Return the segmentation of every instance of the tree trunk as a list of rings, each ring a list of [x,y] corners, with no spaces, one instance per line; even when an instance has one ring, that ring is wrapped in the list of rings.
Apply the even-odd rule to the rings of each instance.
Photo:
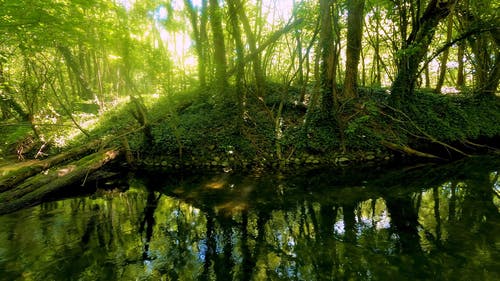
[[[68,185],[79,183],[83,186],[88,175],[96,171],[112,160],[116,158],[119,154],[118,150],[114,149],[107,150],[94,153],[60,168],[49,171],[47,174],[41,173],[28,179],[17,187],[6,192],[0,193],[0,214],[4,214],[12,212],[24,207],[31,206],[39,203],[49,194]]]
[[[500,82],[500,38],[499,29],[497,26],[496,30],[491,31],[491,35],[492,37],[493,43],[496,47],[493,65],[492,66],[488,74],[485,85],[480,88],[482,94],[494,96],[497,92],[498,87]]]
[[[464,64],[465,50],[465,43],[463,42],[459,42],[458,47],[457,57],[458,63],[456,86],[459,89],[463,89],[465,86]]]
[[[321,59],[320,74],[320,88],[322,100],[321,105],[321,109],[324,114],[328,116],[331,116],[334,103],[334,99],[333,94],[335,78],[335,69],[336,65],[334,65],[335,59],[333,31],[332,30],[332,8],[333,0],[320,0],[320,14],[321,20],[320,27],[321,25],[320,36]]]
[[[381,66],[380,45],[380,35],[378,31],[379,29],[380,31],[380,17],[381,17],[379,8],[377,6],[376,15],[376,23],[375,42],[375,52],[376,72],[376,77],[375,82],[376,80],[376,86],[379,87],[381,86]]]
[[[431,84],[430,75],[429,67],[430,66],[426,65],[424,71],[425,80],[424,85],[425,88],[428,89],[432,86],[429,85]]]
[[[479,89],[481,89],[481,93],[485,95],[490,95],[494,96],[497,92],[500,80],[500,52],[498,49],[496,50],[495,61],[493,67],[491,70],[484,86]]]
[[[252,29],[245,11],[244,6],[240,4],[240,9],[238,9],[239,17],[243,25],[244,30],[247,38],[250,52],[256,54],[256,55],[252,57],[252,65],[255,79],[256,87],[256,92],[257,96],[262,96],[262,94],[264,87],[265,80],[265,76],[262,69],[261,57],[257,49],[257,42],[256,37]],[[241,0],[236,2],[241,3]]]
[[[74,58],[69,48],[65,46],[58,46],[57,48],[63,56],[66,62],[69,67],[73,72],[78,82],[82,88],[83,93],[82,94],[82,98],[85,99],[93,99],[95,95],[90,86],[86,80],[82,71],[81,66],[80,68],[74,59]]]
[[[491,61],[488,52],[488,41],[485,34],[480,34],[473,38],[469,38],[470,43],[472,52],[474,56],[473,64],[475,72],[474,79],[475,84],[475,88],[478,89],[485,86],[488,76],[488,71],[490,68]]]
[[[346,66],[345,71],[346,71],[344,83],[343,96],[344,99],[352,99],[357,97],[357,88],[358,68],[359,60],[360,60],[363,24],[363,13],[365,1],[363,0],[352,0],[347,2],[348,8],[347,38],[346,55]]]
[[[200,33],[202,27],[198,25],[198,15],[193,5],[191,0],[184,0],[184,3],[188,12],[193,32],[192,38],[194,42],[196,51],[198,58],[198,74],[199,82],[201,87],[205,87],[206,85],[205,61],[206,59],[204,56],[203,45]]]
[[[204,77],[199,79],[204,79],[208,82],[207,72],[209,61],[210,55],[209,57],[208,41],[209,43],[208,36],[207,28],[208,18],[208,4],[207,0],[202,0],[201,14],[200,23],[200,30],[199,34],[200,38],[200,43],[202,46],[201,50],[203,59],[198,62],[200,69],[201,67],[202,72],[201,72]]]
[[[305,94],[305,89],[304,78],[303,61],[304,63],[302,49],[303,49],[302,44],[302,40],[300,32],[300,28],[296,27],[294,31],[294,35],[296,43],[296,52],[298,61],[297,78],[297,84],[300,88],[301,89],[300,94],[300,102],[303,102]],[[297,4],[294,0],[294,8],[295,10]],[[293,17],[297,20],[298,19],[296,15]]]
[[[440,71],[435,90],[436,93],[440,93],[444,82],[447,69],[447,65],[449,54],[449,48],[447,48],[443,53],[441,58],[440,65]],[[448,18],[447,26],[446,41],[448,43],[452,40],[453,18],[451,14]]]
[[[215,77],[216,86],[219,90],[224,91],[227,87],[227,70],[226,53],[224,37],[222,25],[222,12],[220,8],[217,0],[209,0],[209,14],[212,28],[212,32],[214,48]]]
[[[29,121],[29,113],[26,112],[19,103],[9,96],[14,93],[14,91],[5,80],[3,69],[3,65],[1,63],[0,65],[0,102],[6,106],[7,107],[15,111],[20,117],[22,121]]]
[[[237,123],[240,130],[242,125],[244,108],[243,109],[244,88],[244,84],[243,86],[245,72],[244,63],[244,45],[241,36],[241,32],[238,19],[237,11],[243,8],[239,1],[235,0],[228,0],[229,18],[231,25],[232,32],[233,38],[235,42],[236,52],[236,90],[235,92],[236,96],[236,100],[238,111]]]

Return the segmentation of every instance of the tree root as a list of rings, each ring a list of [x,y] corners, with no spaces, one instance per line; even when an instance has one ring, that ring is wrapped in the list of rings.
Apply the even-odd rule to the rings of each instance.
[[[410,147],[409,146],[396,144],[382,139],[381,144],[384,146],[390,149],[403,152],[409,155],[412,155],[420,157],[433,159],[446,160],[442,158],[435,155],[419,151],[414,149]]]
[[[387,104],[384,104],[386,107],[400,114],[407,119],[408,122],[419,132],[420,132],[421,136],[417,136],[413,134],[411,135],[425,139],[433,143],[436,143],[446,148],[454,151],[464,156],[469,157],[470,157],[470,155],[453,146],[441,141],[437,139],[433,136],[428,133],[419,126],[404,112]],[[384,116],[388,116],[389,117],[394,121],[400,122],[401,123],[405,123],[405,121],[397,119],[393,117],[388,114],[384,114]]]

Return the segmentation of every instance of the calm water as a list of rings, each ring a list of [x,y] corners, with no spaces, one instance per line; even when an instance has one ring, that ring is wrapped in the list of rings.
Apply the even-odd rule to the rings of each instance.
[[[292,175],[264,174],[248,176],[225,174],[206,176],[178,176],[156,173],[129,176],[127,191],[100,190],[88,196],[57,200],[0,217],[0,280],[500,280],[500,159],[480,158],[444,166],[426,166],[401,170],[375,169],[334,171],[320,170],[297,173]]]

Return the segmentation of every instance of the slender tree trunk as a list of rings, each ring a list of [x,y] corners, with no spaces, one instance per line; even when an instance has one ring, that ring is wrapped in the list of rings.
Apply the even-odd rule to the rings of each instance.
[[[202,25],[198,26],[198,15],[193,5],[191,0],[184,0],[185,5],[189,14],[189,18],[190,20],[193,32],[192,38],[194,42],[196,51],[198,58],[198,74],[199,82],[201,87],[205,87],[206,85],[205,61],[206,59],[204,56],[204,50],[201,34]],[[205,3],[206,5],[206,0]]]
[[[322,112],[328,116],[331,116],[334,103],[333,92],[335,79],[334,74],[335,67],[334,62],[334,57],[335,55],[333,45],[334,44],[332,26],[332,8],[333,0],[320,0],[320,11],[321,23],[320,40],[321,56],[320,79],[321,88],[320,88],[322,100],[321,107]]]
[[[488,71],[490,67],[490,60],[489,55],[487,51],[488,47],[487,45],[488,43],[485,34],[480,34],[474,38],[469,40],[473,54],[474,54],[474,59],[473,63],[475,70],[475,76],[474,74],[475,82],[475,88],[479,88],[484,86],[487,80],[488,75]]]
[[[240,9],[238,9],[239,16],[241,23],[242,21],[244,31],[248,41],[248,46],[251,53],[255,54],[252,58],[252,65],[255,79],[256,87],[256,92],[257,96],[262,96],[264,87],[265,80],[265,76],[262,67],[261,56],[258,52],[257,45],[257,40],[248,18],[244,9],[244,5],[240,5]]]
[[[294,31],[294,35],[296,44],[296,52],[298,61],[297,78],[297,84],[300,88],[300,96],[299,101],[303,102],[305,94],[304,74],[303,65],[304,62],[303,57],[302,48],[303,50],[302,43],[302,39],[301,37],[300,30],[297,26]],[[293,4],[294,6],[294,16],[295,20],[299,20],[298,19],[296,15],[297,4],[294,0]]]
[[[457,58],[458,64],[456,86],[459,89],[463,89],[465,86],[464,64],[465,51],[465,47],[466,47],[465,43],[461,41],[458,45]]]
[[[378,6],[377,8],[376,13],[376,23],[375,42],[375,53],[376,73],[376,77],[375,82],[376,80],[376,86],[380,87],[381,85],[381,65],[380,60],[381,62],[380,51],[380,33],[377,31],[380,30],[380,11]]]
[[[444,83],[445,77],[447,70],[447,65],[449,54],[449,48],[447,48],[443,53],[441,58],[440,65],[440,71],[435,90],[435,92],[440,93],[442,87]],[[446,41],[447,43],[451,41],[452,40],[453,20],[453,16],[449,14],[448,19],[447,26]]]
[[[208,82],[209,77],[207,71],[209,69],[210,61],[210,56],[209,52],[208,43],[209,42],[207,29],[208,19],[208,0],[202,0],[201,14],[200,21],[200,33],[199,31],[200,38],[200,42],[202,46],[202,54],[203,60],[197,63],[201,63],[202,72],[205,77],[205,80]]]
[[[424,76],[425,82],[424,86],[426,89],[430,89],[431,82],[430,75],[429,67],[430,66],[426,65],[424,71]]]
[[[87,99],[93,99],[95,95],[86,79],[85,78],[81,68],[75,61],[70,49],[68,47],[64,46],[58,46],[58,49],[63,56],[66,62],[69,67],[73,72],[77,80],[81,87],[83,92],[82,94],[82,98]]]
[[[244,45],[241,36],[241,32],[238,19],[238,10],[243,8],[239,1],[235,0],[227,0],[229,12],[229,19],[230,19],[233,38],[235,42],[236,52],[236,92],[236,99],[238,110],[239,115],[237,119],[238,126],[241,130],[244,109],[243,107],[244,89],[244,77],[245,73],[244,62]]]
[[[343,93],[343,98],[350,99],[357,97],[358,64],[360,60],[363,24],[363,12],[365,1],[363,0],[352,0],[347,2],[348,8],[347,38],[346,55],[346,70]]]
[[[485,84],[481,89],[481,93],[483,94],[490,95],[496,95],[500,80],[500,52],[497,48],[496,52],[494,64],[490,72]]]
[[[224,37],[222,25],[222,12],[220,8],[217,0],[209,0],[209,15],[211,23],[214,48],[215,77],[215,81],[218,88],[223,92],[227,87],[227,68],[226,53]]]
[[[363,63],[362,63],[361,70],[361,84],[363,87],[366,86],[366,67],[365,63]],[[365,61],[365,54],[362,48],[361,50],[360,57],[361,61],[363,62]]]

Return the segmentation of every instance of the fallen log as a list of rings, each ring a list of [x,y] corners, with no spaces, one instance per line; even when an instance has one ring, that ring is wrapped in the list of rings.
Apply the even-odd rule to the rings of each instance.
[[[17,163],[4,168],[0,170],[0,192],[7,191],[23,181],[45,170],[89,153],[90,151],[99,147],[102,140],[95,140],[82,146],[76,147],[67,151],[43,160],[33,160],[33,161]]]
[[[47,173],[40,173],[29,178],[14,188],[0,194],[0,214],[10,213],[22,208],[35,205],[41,202],[46,195],[66,186],[77,183],[84,185],[86,178],[92,173],[98,170],[115,158],[119,155],[119,150],[115,148],[97,152],[58,168],[53,169],[49,169]]]

